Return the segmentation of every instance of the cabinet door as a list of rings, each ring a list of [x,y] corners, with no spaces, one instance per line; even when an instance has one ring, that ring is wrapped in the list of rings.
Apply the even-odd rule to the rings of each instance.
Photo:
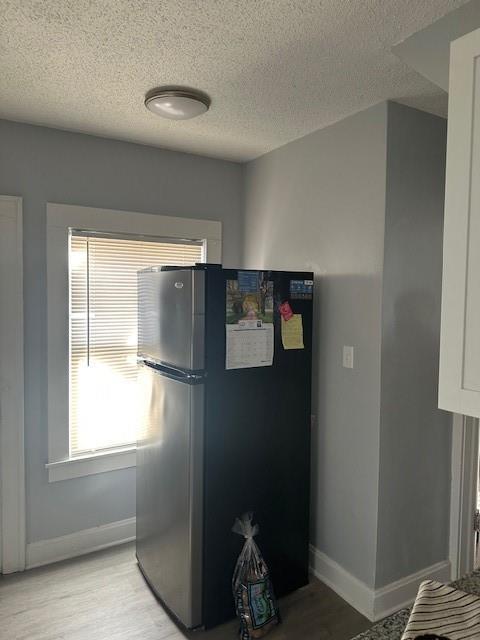
[[[480,29],[455,41],[451,45],[446,189],[444,239],[442,308],[439,395],[439,408],[480,418]]]

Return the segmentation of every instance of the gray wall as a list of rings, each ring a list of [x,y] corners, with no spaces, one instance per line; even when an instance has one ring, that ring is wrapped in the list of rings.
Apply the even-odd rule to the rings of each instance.
[[[380,104],[278,149],[248,164],[246,169],[244,262],[246,267],[313,270],[316,277],[316,291],[313,393],[313,412],[317,417],[313,435],[312,508],[311,541],[319,549],[369,586],[374,586],[378,502],[381,314],[385,194],[387,105]],[[342,368],[342,345],[355,345],[355,369],[349,370]]]
[[[385,246],[382,312],[383,316],[382,347],[380,463],[376,586],[380,587],[448,557],[451,415],[437,409],[439,342],[442,262],[444,180],[445,176],[446,120],[396,104],[391,102],[388,106]]]
[[[410,67],[447,92],[449,88],[450,43],[460,37],[480,27],[480,0],[473,0],[448,13],[425,28],[415,33],[393,47],[391,51]]]
[[[316,273],[315,343],[313,389],[313,411],[318,419],[313,433],[312,516],[312,544],[370,587],[377,588],[448,558],[450,463],[450,415],[437,410],[438,357],[440,312],[446,124],[443,119],[392,103],[376,106],[286,146],[246,165],[244,261],[247,267],[309,269]],[[342,344],[355,346],[355,369],[342,368]]]
[[[232,163],[45,128],[0,121],[0,194],[24,197],[25,398],[27,521],[28,542],[45,539],[133,516],[135,511],[134,492],[134,468],[49,484],[44,466],[47,460],[46,297],[46,201],[169,215],[222,220],[224,264],[237,267],[241,256],[242,222],[242,166]]]

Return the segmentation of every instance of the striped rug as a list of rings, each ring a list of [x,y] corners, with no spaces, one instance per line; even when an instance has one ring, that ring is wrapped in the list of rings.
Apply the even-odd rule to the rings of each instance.
[[[475,640],[480,639],[480,598],[435,581],[426,581],[421,584],[407,625],[401,640],[414,640],[419,637],[431,635],[439,636],[448,640]]]

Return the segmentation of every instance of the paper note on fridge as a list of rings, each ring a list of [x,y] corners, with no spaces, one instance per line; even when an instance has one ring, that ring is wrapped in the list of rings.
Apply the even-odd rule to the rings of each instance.
[[[273,323],[263,323],[260,321],[247,321],[236,324],[226,324],[226,370],[232,369],[256,367],[271,366],[273,362],[274,344],[274,338]]]
[[[283,346],[285,350],[296,349],[304,349],[302,314],[294,314],[287,322],[282,316],[281,321],[281,333]]]

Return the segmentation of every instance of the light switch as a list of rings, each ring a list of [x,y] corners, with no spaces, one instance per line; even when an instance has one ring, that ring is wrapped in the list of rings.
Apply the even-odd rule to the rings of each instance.
[[[354,347],[352,346],[343,346],[343,367],[353,369],[354,367]]]

